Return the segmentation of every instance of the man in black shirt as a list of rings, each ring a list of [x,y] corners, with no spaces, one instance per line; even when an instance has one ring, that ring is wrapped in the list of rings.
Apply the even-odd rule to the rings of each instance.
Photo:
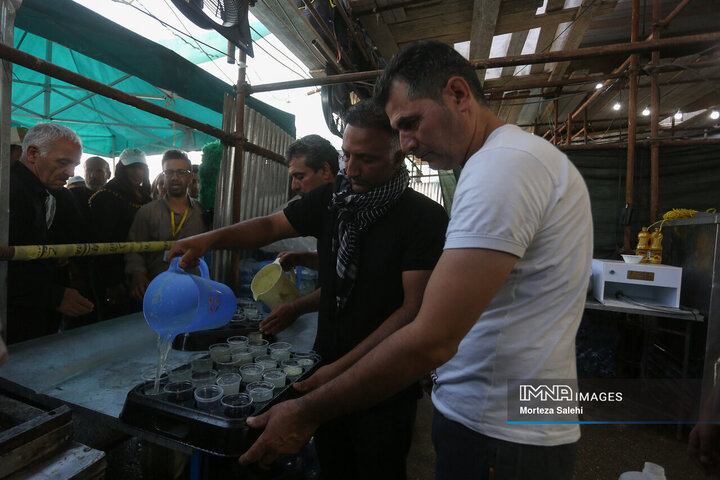
[[[106,160],[98,156],[94,156],[87,159],[84,164],[85,176],[85,180],[83,185],[72,189],[71,190],[86,221],[90,219],[89,205],[88,203],[90,198],[93,194],[107,183],[111,175],[110,169]],[[92,241],[88,237],[87,242]]]
[[[45,123],[36,125],[29,130],[23,141],[23,153],[20,160],[10,167],[10,205],[9,244],[15,245],[55,244],[72,243],[75,228],[80,220],[80,214],[76,207],[71,192],[62,188],[80,161],[82,150],[80,139],[73,131],[61,125]],[[57,332],[61,315],[74,316],[87,314],[93,310],[93,304],[75,289],[66,287],[66,281],[57,266],[57,260],[50,259],[25,262],[8,262],[8,325],[7,338],[9,344]]]
[[[281,213],[248,221],[176,242],[169,255],[183,254],[179,264],[187,266],[211,248],[226,246],[249,248],[292,236],[311,235],[318,239],[318,246],[321,295],[315,348],[327,364],[302,385],[300,389],[316,388],[343,372],[386,337],[412,320],[418,311],[427,280],[442,251],[447,215],[440,205],[408,188],[409,178],[396,134],[384,113],[369,102],[360,102],[347,113],[343,147],[346,167],[333,184],[321,186],[290,205]],[[318,430],[316,438],[323,479],[405,479],[405,459],[409,449],[417,395],[416,388],[408,388],[375,407],[339,419]]]

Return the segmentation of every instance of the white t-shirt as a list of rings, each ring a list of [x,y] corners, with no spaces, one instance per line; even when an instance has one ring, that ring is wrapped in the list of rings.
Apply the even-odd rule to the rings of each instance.
[[[508,278],[487,308],[460,344],[457,355],[436,370],[433,401],[437,409],[446,417],[487,436],[517,443],[551,446],[577,441],[580,435],[579,426],[568,424],[508,424],[507,405],[508,380],[537,379],[576,379],[575,336],[582,314],[591,270],[593,237],[589,195],[581,175],[565,155],[546,141],[513,125],[505,125],[492,132],[481,149],[470,158],[464,167],[454,197],[451,219],[447,231],[445,249],[470,248],[486,248],[511,253],[519,258]]]

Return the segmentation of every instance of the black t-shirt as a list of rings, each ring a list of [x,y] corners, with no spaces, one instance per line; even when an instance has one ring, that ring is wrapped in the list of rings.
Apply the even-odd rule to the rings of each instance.
[[[436,202],[408,188],[386,214],[360,233],[358,244],[359,252],[359,264],[358,275],[346,306],[339,314],[336,310],[335,289],[336,252],[332,252],[332,239],[336,232],[336,213],[328,209],[334,188],[331,183],[314,190],[286,207],[283,212],[295,230],[303,236],[315,236],[318,240],[319,268],[319,284],[322,290],[315,350],[329,363],[343,356],[369,335],[403,304],[402,271],[432,270],[442,252],[448,219],[444,209]]]
[[[71,192],[64,188],[48,191],[39,180],[23,163],[18,161],[10,167],[9,226],[9,244],[14,246],[25,245],[49,245],[73,243],[81,241],[81,233],[85,227]],[[7,291],[7,338],[9,344],[57,332],[61,315],[55,310],[60,304],[68,282],[66,269],[58,267],[57,258],[22,262],[8,262]],[[55,197],[56,203],[55,215],[51,227],[47,227],[45,215],[45,202],[48,195]]]

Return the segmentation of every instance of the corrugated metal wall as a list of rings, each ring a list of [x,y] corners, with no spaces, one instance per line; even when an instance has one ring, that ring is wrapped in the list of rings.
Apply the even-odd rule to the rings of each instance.
[[[289,178],[287,166],[256,154],[245,151],[243,155],[240,220],[245,220],[274,213],[288,200]],[[294,139],[271,121],[256,111],[245,106],[244,132],[250,142],[277,153],[283,155],[289,145]],[[214,222],[212,227],[216,229],[233,224],[233,203],[234,187],[232,175],[234,168],[234,148],[230,147],[224,149],[216,192]],[[217,249],[213,254],[212,277],[219,281],[229,283],[231,278],[230,266],[231,252]],[[224,106],[223,127],[226,131],[234,130],[235,99],[226,95]]]
[[[273,213],[288,200],[289,182],[288,167],[277,162],[246,151],[243,156],[243,175],[240,219],[244,220]],[[253,110],[246,108],[245,112],[245,131],[250,142],[280,154],[284,155],[287,148],[294,139],[274,124],[267,118]]]
[[[420,193],[421,193],[435,201],[444,207],[444,203],[440,183],[436,182],[430,182],[426,183],[420,182],[411,182],[409,186],[413,189]]]

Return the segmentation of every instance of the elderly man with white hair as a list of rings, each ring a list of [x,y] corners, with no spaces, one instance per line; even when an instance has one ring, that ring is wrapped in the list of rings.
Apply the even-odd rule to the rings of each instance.
[[[73,224],[78,221],[80,214],[69,191],[63,187],[80,161],[82,150],[81,140],[72,130],[59,124],[43,123],[34,126],[27,133],[23,141],[23,151],[20,160],[12,165],[10,171],[10,212],[9,245],[57,244],[73,242]],[[19,263],[10,262],[8,268],[8,306],[7,339],[9,344],[57,332],[62,315],[73,317],[86,314],[93,310],[94,304],[74,289],[68,287],[56,260],[50,259]]]

